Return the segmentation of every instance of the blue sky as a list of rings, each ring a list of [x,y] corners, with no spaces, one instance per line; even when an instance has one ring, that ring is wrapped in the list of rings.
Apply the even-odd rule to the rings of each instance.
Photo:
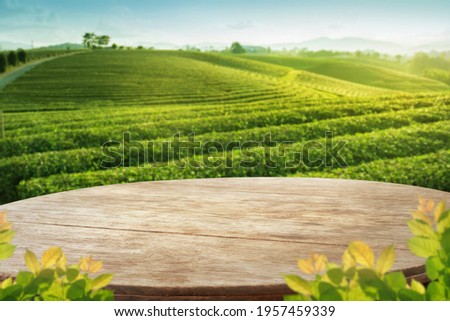
[[[37,46],[65,42],[81,42],[81,37],[84,32],[92,31],[101,34],[110,34],[114,42],[127,45],[147,44],[165,42],[181,45],[207,42],[214,43],[229,43],[236,40],[248,44],[266,44],[299,42],[319,37],[340,38],[345,37],[360,37],[409,44],[450,41],[450,0],[380,0],[376,1],[334,0],[217,0],[213,1],[199,0],[163,0],[159,1],[117,0],[85,1],[60,0],[58,1],[0,0],[0,41],[30,43],[32,39]]]

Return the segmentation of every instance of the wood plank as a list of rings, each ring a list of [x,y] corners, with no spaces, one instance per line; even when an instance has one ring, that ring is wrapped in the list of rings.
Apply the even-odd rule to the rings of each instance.
[[[150,182],[105,186],[53,194],[2,205],[0,210],[7,210],[9,219],[13,222],[17,233],[14,243],[18,245],[16,253],[12,259],[0,264],[2,272],[10,273],[25,268],[22,258],[26,247],[40,253],[51,245],[61,245],[71,261],[89,254],[104,261],[106,270],[115,274],[113,284],[120,299],[188,298],[275,299],[286,289],[279,274],[296,272],[296,259],[317,252],[326,254],[333,260],[338,260],[347,244],[353,240],[364,240],[378,251],[390,244],[395,244],[398,258],[394,267],[420,274],[423,261],[409,253],[405,244],[410,235],[406,223],[417,204],[418,196],[450,202],[450,193],[404,185],[348,180],[287,178],[232,178]]]

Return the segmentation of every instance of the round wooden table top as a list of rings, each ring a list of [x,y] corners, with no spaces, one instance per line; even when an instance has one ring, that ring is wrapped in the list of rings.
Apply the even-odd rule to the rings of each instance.
[[[17,246],[16,254],[9,260],[0,262],[0,271],[11,274],[20,269],[26,269],[23,258],[25,249],[29,248],[39,255],[50,246],[57,245],[62,247],[70,262],[76,263],[81,256],[91,255],[104,263],[104,270],[114,274],[113,287],[118,299],[177,299],[281,299],[282,295],[289,292],[282,278],[282,274],[297,273],[296,259],[308,257],[312,252],[326,254],[330,260],[339,261],[348,243],[354,240],[362,240],[372,246],[378,255],[385,246],[395,244],[397,256],[394,268],[412,274],[419,273],[424,260],[411,255],[406,244],[411,235],[406,224],[417,205],[419,196],[436,200],[445,200],[450,204],[450,193],[418,187],[366,181],[302,178],[223,178],[208,179],[145,182],[97,187],[52,194],[1,205],[0,210],[6,210],[17,234],[13,241]]]

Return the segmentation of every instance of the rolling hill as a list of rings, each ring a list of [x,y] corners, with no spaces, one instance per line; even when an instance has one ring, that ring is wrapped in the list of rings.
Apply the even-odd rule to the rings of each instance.
[[[214,177],[253,176],[315,176],[358,178],[404,183],[449,190],[447,162],[450,138],[450,98],[448,88],[387,69],[359,66],[364,81],[354,82],[325,74],[326,68],[316,62],[297,60],[271,61],[278,58],[270,56],[261,58],[177,51],[123,51],[99,50],[80,53],[45,62],[8,85],[0,93],[0,109],[3,113],[5,135],[0,141],[0,203],[55,192],[91,186],[150,180]],[[332,133],[334,142],[347,141],[342,151],[347,166],[335,161],[311,166],[305,163],[304,146],[315,142],[315,147],[329,144],[324,133]],[[171,150],[176,133],[184,137],[193,133],[199,146],[194,150]],[[274,142],[282,142],[283,150],[278,150],[270,160],[262,143],[269,132]],[[340,67],[344,76],[359,65],[335,63],[335,68]],[[327,157],[316,147],[311,159]],[[366,85],[377,81],[385,83],[388,88]],[[117,145],[110,150],[102,148],[112,142]],[[131,142],[125,142],[124,133],[129,133]]]

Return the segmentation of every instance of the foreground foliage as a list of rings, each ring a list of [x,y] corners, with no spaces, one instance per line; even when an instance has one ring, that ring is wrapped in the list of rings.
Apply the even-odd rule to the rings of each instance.
[[[304,273],[315,278],[311,281],[296,275],[285,275],[286,284],[297,294],[285,296],[285,300],[405,300],[434,300],[450,300],[450,210],[445,208],[444,201],[434,207],[434,202],[420,199],[419,209],[412,214],[413,219],[408,222],[408,227],[414,235],[408,242],[409,249],[417,256],[425,258],[426,274],[430,281],[427,287],[413,279],[408,283],[406,278],[402,272],[389,272],[394,263],[395,257],[395,251],[392,245],[384,249],[375,262],[375,252],[366,244],[359,241],[352,242],[344,252],[341,264],[329,262],[325,255],[313,254],[310,258],[298,260],[298,267]]]
[[[74,265],[68,265],[66,257],[60,247],[51,247],[44,252],[40,261],[32,251],[26,250],[25,257],[25,261],[29,271],[20,271],[14,279],[10,277],[0,282],[0,300],[33,300],[37,301],[62,300],[112,300],[114,297],[112,291],[104,289],[110,282],[112,278],[112,274],[102,274],[94,278],[90,278],[90,273],[97,273],[102,267],[102,262],[93,260],[90,256],[85,258],[81,258],[79,263]],[[12,256],[16,247],[10,243],[15,233],[11,228],[11,224],[6,219],[5,213],[0,213],[0,260],[6,259]]]

